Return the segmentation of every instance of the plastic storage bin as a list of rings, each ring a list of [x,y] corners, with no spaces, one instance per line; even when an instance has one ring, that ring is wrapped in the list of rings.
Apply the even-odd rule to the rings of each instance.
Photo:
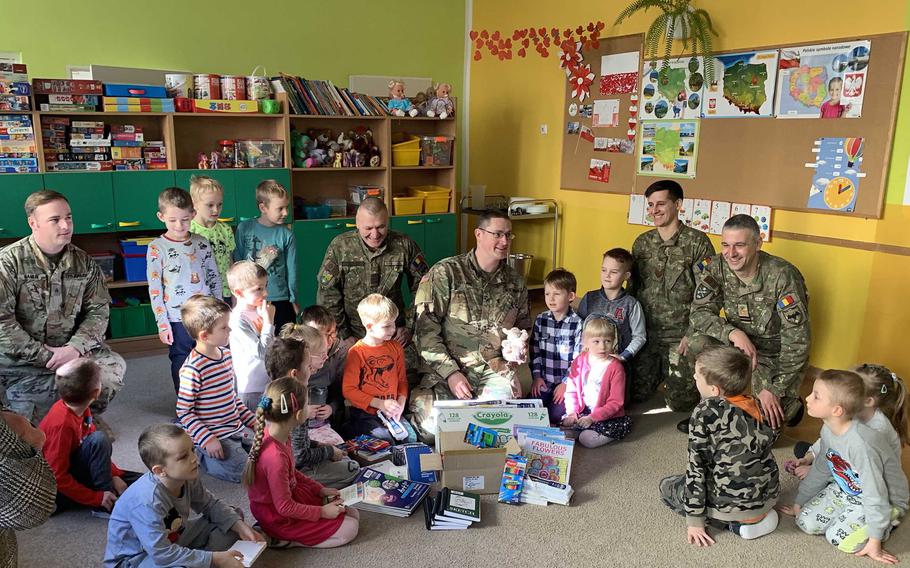
[[[330,208],[330,217],[345,217],[347,214],[347,201],[342,199],[325,199],[324,206]]]
[[[411,215],[420,214],[423,212],[424,202],[424,198],[419,196],[413,197],[393,197],[395,215]]]
[[[452,165],[452,151],[454,138],[447,136],[425,136],[421,138],[422,164],[426,166],[448,166]]]
[[[91,253],[90,255],[99,266],[106,282],[114,280],[116,254],[112,253]]]
[[[146,276],[147,262],[146,257],[148,245],[153,239],[151,238],[135,238],[135,239],[120,240],[121,249],[124,259],[124,271],[125,279],[130,282],[138,282],[146,280]]]
[[[139,304],[133,306],[111,307],[110,312],[110,320],[111,338],[113,339],[157,334],[157,326],[150,304]]]
[[[402,135],[395,138],[404,138],[404,141],[400,141],[392,144],[392,162],[393,166],[417,166],[420,162],[420,156],[421,150],[420,145],[421,139],[417,136]]]
[[[305,206],[304,209],[305,215],[307,219],[320,219],[329,218],[331,215],[331,208],[327,206],[322,205],[318,206]]]
[[[445,213],[449,211],[449,206],[451,190],[440,186],[429,185],[427,186],[412,186],[408,188],[410,196],[424,197],[424,213]]]
[[[350,186],[349,190],[351,197],[351,202],[355,204],[360,204],[365,199],[369,197],[376,197],[382,200],[384,193],[384,189],[379,186],[370,186],[360,185],[358,186]]]
[[[235,140],[235,154],[234,167],[239,168],[284,168],[284,140],[262,139],[260,140]]]

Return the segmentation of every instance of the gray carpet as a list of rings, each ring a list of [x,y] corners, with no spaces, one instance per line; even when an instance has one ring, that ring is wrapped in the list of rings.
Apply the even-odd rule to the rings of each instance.
[[[657,483],[662,477],[685,470],[685,438],[673,428],[682,415],[666,412],[641,415],[646,409],[636,410],[633,433],[622,442],[594,450],[577,449],[571,477],[577,492],[571,507],[526,505],[515,507],[497,504],[493,495],[484,498],[481,523],[466,531],[425,531],[421,514],[405,519],[362,512],[360,534],[352,544],[335,550],[267,550],[256,564],[257,568],[300,566],[335,566],[352,565],[403,568],[417,565],[480,567],[507,564],[514,566],[722,566],[869,566],[871,562],[838,552],[821,537],[811,537],[799,532],[790,518],[784,518],[775,534],[753,541],[744,541],[730,533],[716,534],[718,544],[705,550],[685,544],[685,521],[665,507],[657,497]],[[127,385],[104,416],[116,433],[115,460],[121,467],[143,470],[135,448],[138,435],[145,426],[174,418],[174,399],[165,355],[128,359]],[[79,510],[55,516],[44,526],[19,534],[20,566],[46,568],[100,565],[106,540],[106,522]],[[204,476],[205,486],[231,504],[240,506],[249,514],[244,488]],[[887,549],[906,561],[910,556],[910,528],[901,527],[887,544]],[[796,490],[795,478],[783,473],[783,500],[792,499]],[[791,450],[782,446],[776,453],[782,465]]]

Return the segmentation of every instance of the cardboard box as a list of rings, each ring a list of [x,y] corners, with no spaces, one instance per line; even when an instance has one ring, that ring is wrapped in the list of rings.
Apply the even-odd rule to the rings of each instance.
[[[548,413],[546,407],[534,407],[528,408],[509,406],[486,407],[480,406],[466,406],[462,407],[433,407],[436,415],[437,437],[443,432],[458,432],[463,437],[469,423],[474,423],[497,431],[500,435],[499,444],[505,444],[512,436],[512,425],[517,424],[546,427],[550,425]]]
[[[446,488],[482,494],[493,494],[498,493],[506,455],[520,450],[515,442],[510,440],[504,447],[492,448],[477,448],[463,442],[464,431],[439,432],[436,438],[436,448],[438,453],[420,455],[420,466],[423,471],[441,471],[441,484]]]

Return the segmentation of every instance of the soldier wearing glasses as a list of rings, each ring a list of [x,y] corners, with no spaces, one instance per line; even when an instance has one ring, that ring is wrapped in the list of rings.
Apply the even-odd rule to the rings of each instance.
[[[506,263],[512,239],[511,222],[504,211],[488,211],[480,216],[474,232],[477,242],[476,248],[464,254],[445,259],[437,263],[421,281],[415,301],[416,309],[415,339],[421,358],[421,383],[411,393],[411,409],[414,423],[423,439],[431,438],[435,427],[431,413],[433,400],[468,399],[504,399],[521,396],[521,389],[516,373],[516,365],[503,358],[501,347],[504,329],[515,327],[530,331],[531,323],[525,279]]]

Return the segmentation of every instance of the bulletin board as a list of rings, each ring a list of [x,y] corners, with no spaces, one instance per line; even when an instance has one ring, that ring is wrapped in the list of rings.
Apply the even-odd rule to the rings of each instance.
[[[783,45],[749,47],[756,50],[857,40],[871,41],[869,62],[861,117],[833,119],[789,118],[701,118],[695,179],[678,179],[688,197],[762,204],[781,209],[830,213],[860,217],[880,218],[883,209],[891,147],[893,139],[906,48],[907,32],[860,37],[799,42]],[[845,213],[808,208],[807,203],[813,172],[806,164],[815,161],[816,154],[812,151],[816,140],[827,137],[862,137],[864,142],[862,171],[866,174],[860,184],[853,213]],[[637,174],[638,147],[632,154],[606,153],[611,162],[609,183],[588,180],[589,163],[592,158],[601,158],[604,152],[594,152],[592,144],[566,133],[564,124],[561,188],[623,194],[640,193],[659,178]],[[591,87],[592,99],[605,98],[598,93],[601,55],[642,49],[643,35],[610,38],[601,42],[600,49],[584,53],[596,76]],[[620,127],[615,129],[616,136],[624,134],[628,126],[629,95],[621,95]],[[571,86],[567,86],[563,111],[566,123],[580,119],[569,116],[568,109],[571,102]],[[614,136],[608,129],[594,128],[595,136]]]

